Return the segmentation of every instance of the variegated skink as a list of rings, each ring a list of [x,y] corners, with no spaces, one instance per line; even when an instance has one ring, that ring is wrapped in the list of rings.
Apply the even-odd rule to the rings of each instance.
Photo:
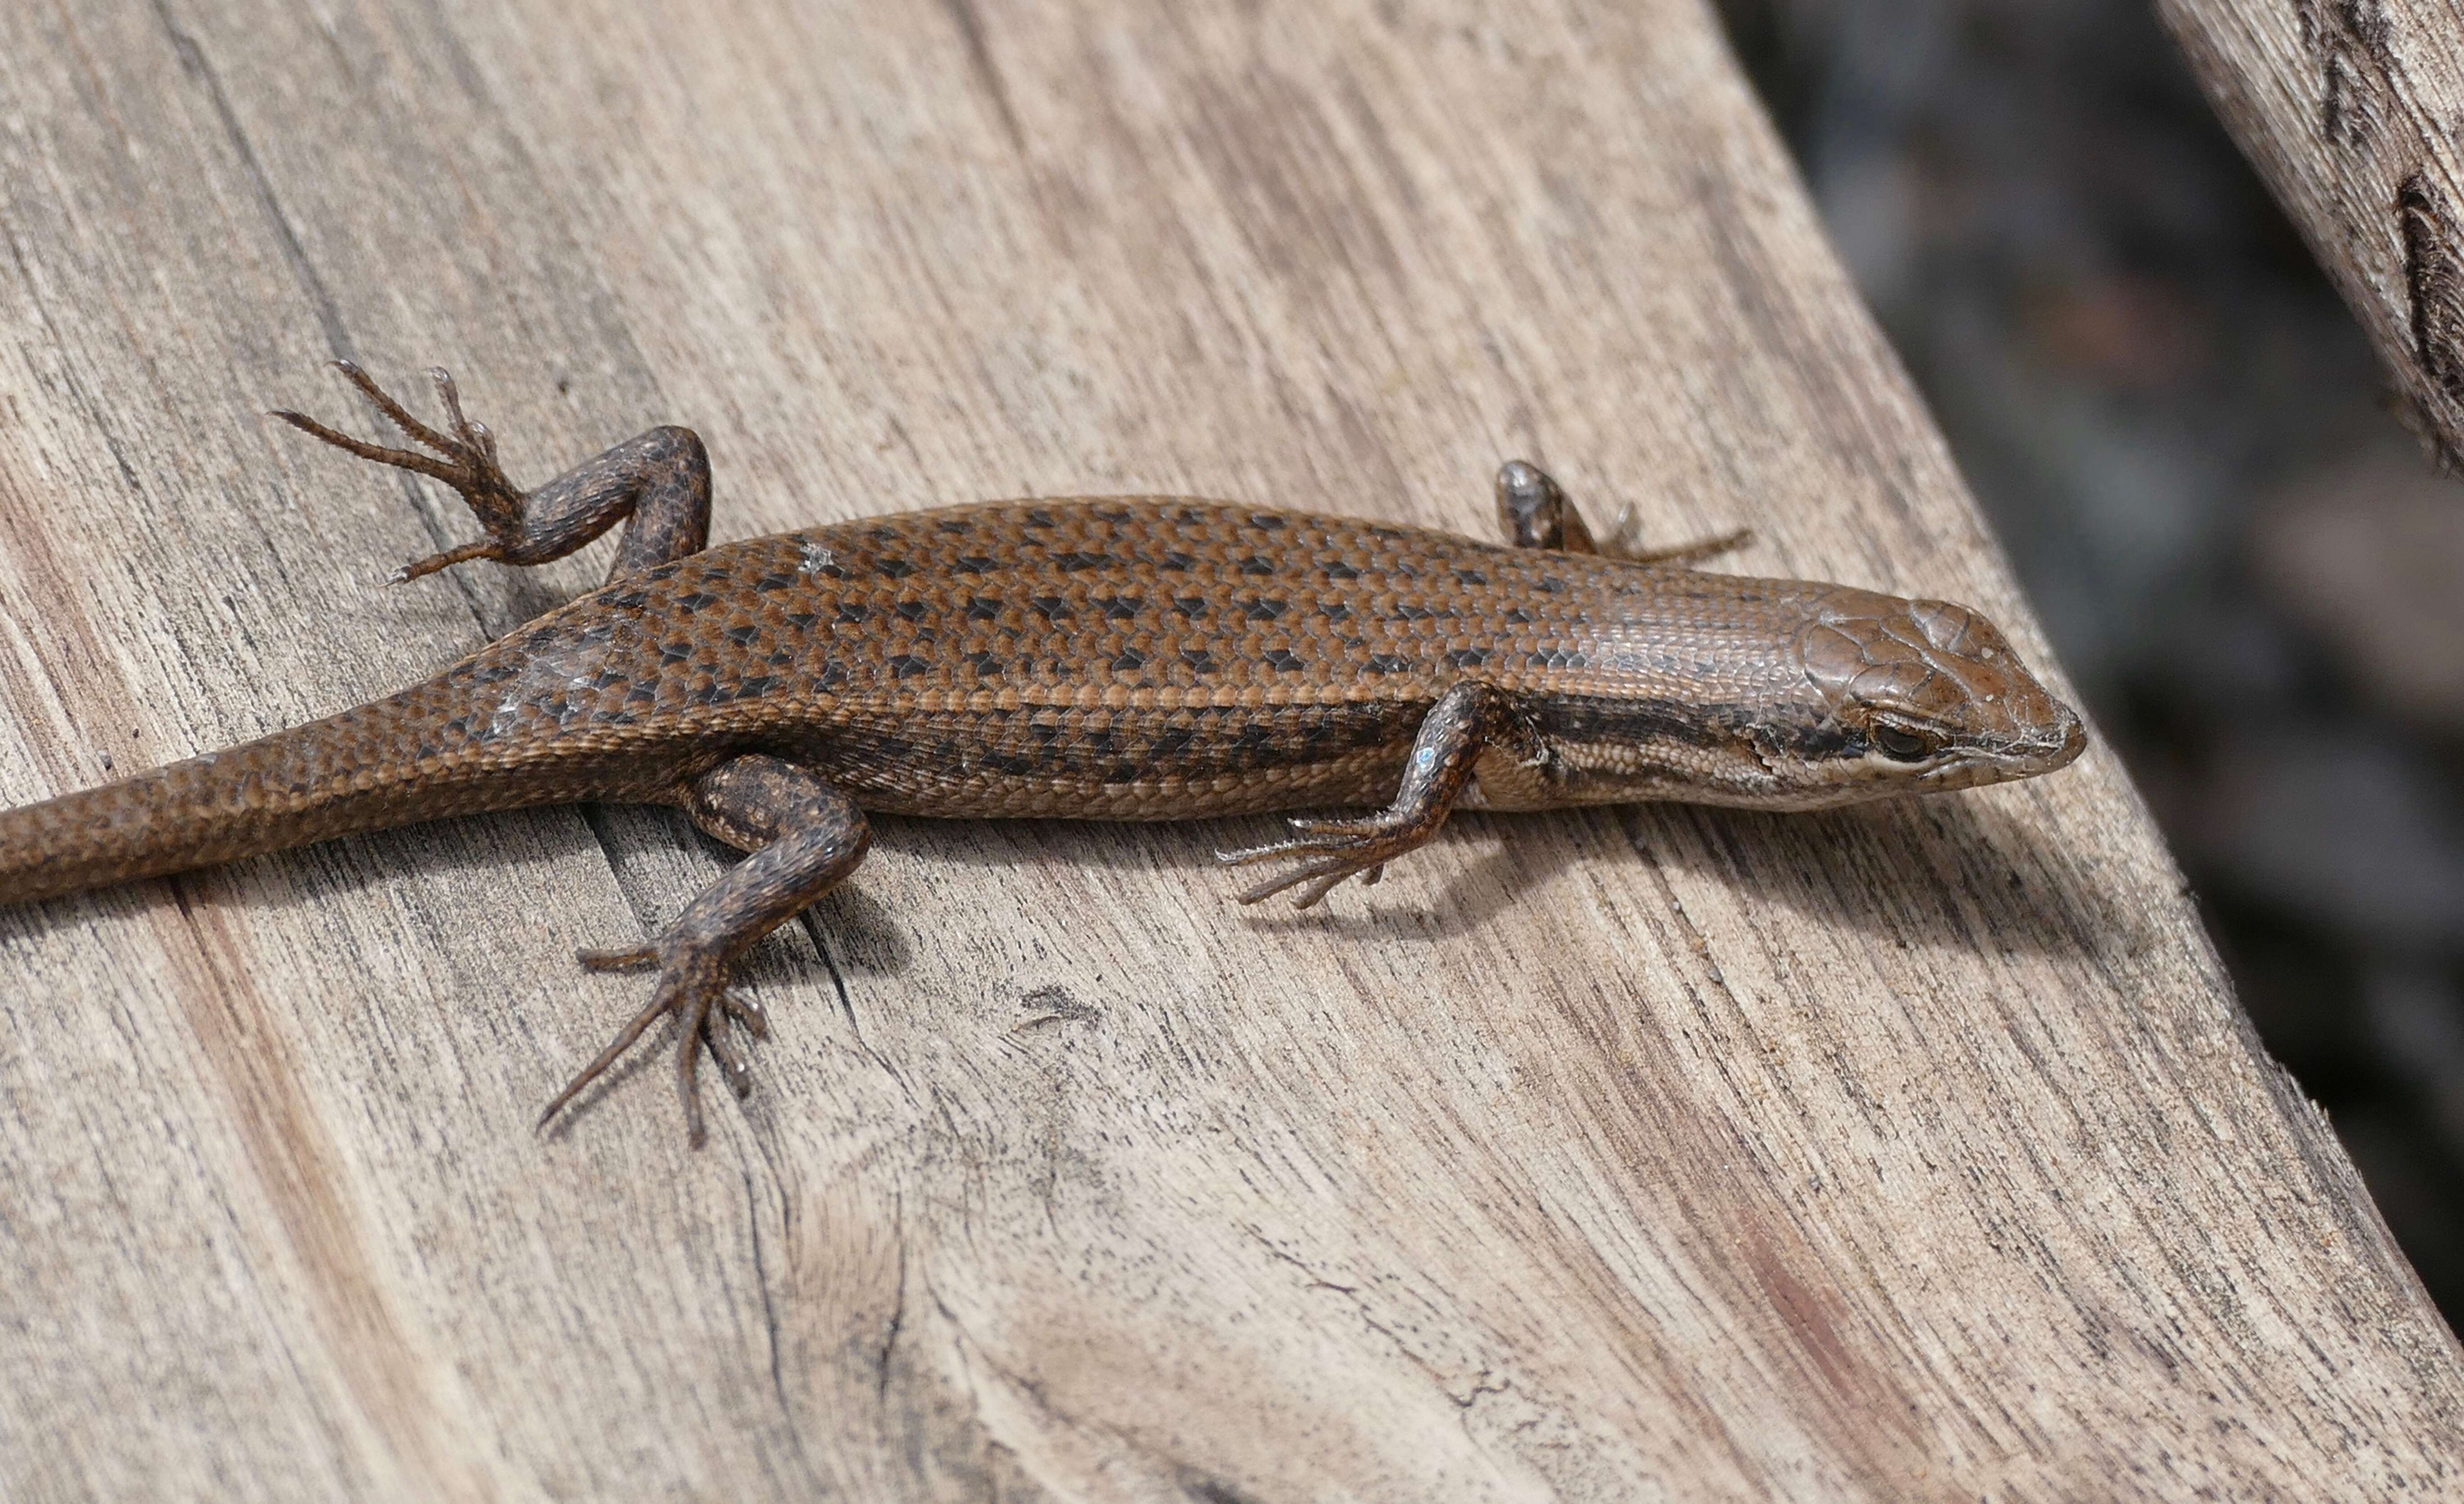
[[[289,411],[275,416],[362,457],[440,479],[469,501],[486,538],[404,567],[405,580],[472,559],[538,565],[623,525],[608,583],[400,694],[262,740],[0,815],[0,902],[24,902],[425,819],[579,800],[680,805],[702,830],[750,853],[645,944],[581,956],[585,967],[655,969],[650,1001],[546,1108],[543,1123],[665,1015],[678,1019],[677,1072],[693,1141],[703,1137],[693,1072],[706,1046],[740,1095],[750,1082],[730,1020],[762,1033],[763,1014],[726,984],[735,958],[855,870],[869,843],[865,810],[929,816],[1178,820],[1347,805],[1377,807],[1362,818],[1298,817],[1292,838],[1221,858],[1292,865],[1241,895],[1247,903],[1291,889],[1302,907],[1430,840],[1454,808],[1522,809],[1655,799],[1795,810],[2019,778],[2061,767],[2084,746],[2081,720],[2032,677],[1992,625],[1964,607],[1821,583],[1727,576],[1686,566],[1720,543],[1646,555],[1603,548],[1549,476],[1519,461],[1498,476],[1507,546],[1400,525],[1218,501],[1152,497],[1000,501],[893,515],[706,547],[712,481],[702,443],[685,428],[656,428],[525,494],[507,479],[487,429],[465,418],[450,377],[432,371],[447,427],[428,427],[345,362],[342,373],[425,451],[377,447]]]

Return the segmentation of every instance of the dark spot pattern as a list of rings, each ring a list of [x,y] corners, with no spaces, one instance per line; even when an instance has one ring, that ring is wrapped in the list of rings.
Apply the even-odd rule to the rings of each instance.
[[[1426,709],[1466,673],[1509,693],[1617,684],[1617,675],[1705,678],[1730,673],[1715,645],[1683,641],[1608,651],[1598,627],[1665,609],[1706,620],[1750,592],[1710,577],[1658,570],[1640,579],[1612,560],[1491,547],[1408,529],[1187,501],[1041,502],[896,516],[733,544],[609,586],[600,617],[545,618],[456,679],[479,702],[446,749],[530,723],[562,733],[596,722],[612,737],[659,739],[676,719],[807,763],[872,808],[1078,813],[1382,801]],[[1736,609],[1801,610],[1784,594]],[[517,676],[518,715],[497,710]],[[1678,587],[1708,598],[1678,604]]]

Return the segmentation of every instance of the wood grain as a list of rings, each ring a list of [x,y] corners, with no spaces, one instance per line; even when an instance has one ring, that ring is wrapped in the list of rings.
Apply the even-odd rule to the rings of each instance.
[[[725,859],[669,812],[592,808],[446,823],[0,915],[0,1493],[11,1497],[1721,1498],[2426,1497],[2457,1484],[2459,1357],[2321,1118],[2257,1049],[2142,807],[2101,750],[2057,778],[1924,804],[1784,818],[1670,808],[1464,820],[1382,883],[1307,916],[1238,911],[1205,853],[1268,829],[888,823],[866,869],[749,968],[776,1022],[753,1098],[689,1154],[663,1070],[627,1073],[544,1140],[530,1115],[637,1000],[637,979],[581,975],[573,949],[627,941],[673,914]],[[1482,529],[1501,456],[1543,461],[1601,512],[1631,498],[1662,538],[1756,528],[1735,565],[1969,599],[2047,654],[1908,385],[1855,300],[1707,14],[1693,4],[1200,3],[1168,8],[617,3],[277,4],[0,7],[0,798],[20,802],[325,713],[409,680],[594,577],[596,553],[528,578],[484,567],[386,589],[392,565],[463,535],[452,499],[339,463],[253,417],[276,404],[345,411],[314,365],[348,353],[391,381],[440,361],[530,477],[660,420],[693,424],[717,458],[721,537],[967,498],[1114,490],[1206,494]]]
[[[2263,176],[2370,336],[2411,419],[2450,470],[2464,462],[2464,18],[2453,3],[2387,0],[2158,0],[2157,7],[2232,133]]]

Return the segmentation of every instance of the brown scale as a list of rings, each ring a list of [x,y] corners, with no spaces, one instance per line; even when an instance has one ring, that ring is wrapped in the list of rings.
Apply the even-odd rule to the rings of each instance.
[[[650,1003],[549,1106],[542,1123],[667,1013],[681,1020],[677,1064],[693,1141],[703,1137],[693,1074],[706,1045],[740,1095],[750,1082],[726,1020],[763,1029],[759,1008],[725,986],[734,958],[853,871],[869,841],[863,810],[938,816],[1177,819],[1335,805],[1378,807],[1362,819],[1295,819],[1293,839],[1222,858],[1295,864],[1241,895],[1247,903],[1294,888],[1301,906],[1429,840],[1453,807],[1529,808],[1655,798],[1793,809],[2029,776],[2068,763],[2084,743],[2079,719],[2034,681],[1988,622],[1963,608],[1821,584],[1705,574],[1684,566],[1736,539],[1648,555],[1597,545],[1552,480],[1517,461],[1498,477],[1507,547],[1409,527],[1181,498],[1103,498],[973,504],[706,547],[711,480],[701,443],[686,429],[656,428],[525,496],[503,476],[489,431],[464,418],[449,377],[432,372],[451,431],[428,428],[346,364],[344,375],[430,454],[359,442],[294,412],[276,415],[355,454],[442,479],[468,499],[487,538],[404,567],[405,580],[474,558],[536,565],[623,526],[609,583],[399,695],[249,744],[0,815],[0,902],[30,900],[423,819],[581,799],[675,803],[708,833],[752,853],[645,946],[583,955],[591,967],[656,969]]]

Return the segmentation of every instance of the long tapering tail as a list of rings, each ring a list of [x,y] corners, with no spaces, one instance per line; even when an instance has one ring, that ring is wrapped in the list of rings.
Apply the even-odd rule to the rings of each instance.
[[[21,902],[243,858],[341,835],[463,814],[609,794],[573,757],[493,748],[468,684],[449,677],[249,743],[154,769],[122,781],[0,813],[0,903]]]

